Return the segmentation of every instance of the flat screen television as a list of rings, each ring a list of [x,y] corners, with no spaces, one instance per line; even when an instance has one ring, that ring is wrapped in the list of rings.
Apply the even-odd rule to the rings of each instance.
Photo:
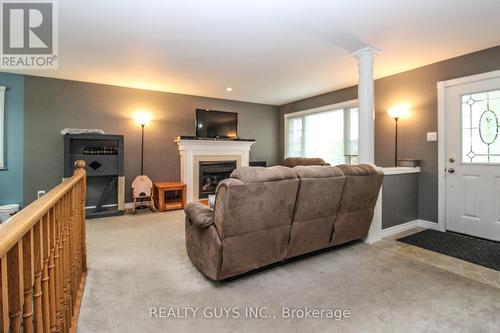
[[[233,139],[237,138],[237,129],[238,117],[237,113],[229,112],[196,109],[196,136],[203,138],[220,138]]]

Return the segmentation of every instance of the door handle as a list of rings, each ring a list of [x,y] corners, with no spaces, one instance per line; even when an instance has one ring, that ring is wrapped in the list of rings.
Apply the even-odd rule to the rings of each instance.
[[[454,168],[448,168],[448,172],[451,174],[453,174],[455,172]]]

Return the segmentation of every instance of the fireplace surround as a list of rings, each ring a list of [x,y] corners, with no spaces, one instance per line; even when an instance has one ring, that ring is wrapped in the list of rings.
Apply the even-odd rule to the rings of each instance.
[[[180,159],[180,174],[181,182],[186,183],[186,202],[196,201],[200,199],[200,162],[235,162],[237,167],[249,165],[249,157],[250,147],[256,142],[252,140],[229,140],[191,139],[179,137],[176,141],[179,149]]]
[[[215,194],[216,188],[219,182],[230,177],[231,172],[236,168],[237,163],[236,159],[232,161],[199,161],[199,176],[198,197],[199,199],[206,198],[211,194]]]

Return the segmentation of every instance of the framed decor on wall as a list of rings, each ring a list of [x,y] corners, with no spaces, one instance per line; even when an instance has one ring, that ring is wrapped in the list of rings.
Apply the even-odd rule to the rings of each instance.
[[[6,168],[5,163],[5,124],[4,120],[5,118],[4,113],[5,97],[5,93],[6,87],[2,86],[0,86],[0,170]]]

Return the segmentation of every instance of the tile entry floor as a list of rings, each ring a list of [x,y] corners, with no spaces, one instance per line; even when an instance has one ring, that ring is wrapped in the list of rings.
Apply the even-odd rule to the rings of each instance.
[[[470,279],[476,281],[498,288],[500,288],[500,272],[486,267],[471,263],[466,261],[414,246],[397,241],[399,238],[422,231],[424,228],[418,227],[384,239],[371,245],[390,251],[444,270],[451,272]]]

